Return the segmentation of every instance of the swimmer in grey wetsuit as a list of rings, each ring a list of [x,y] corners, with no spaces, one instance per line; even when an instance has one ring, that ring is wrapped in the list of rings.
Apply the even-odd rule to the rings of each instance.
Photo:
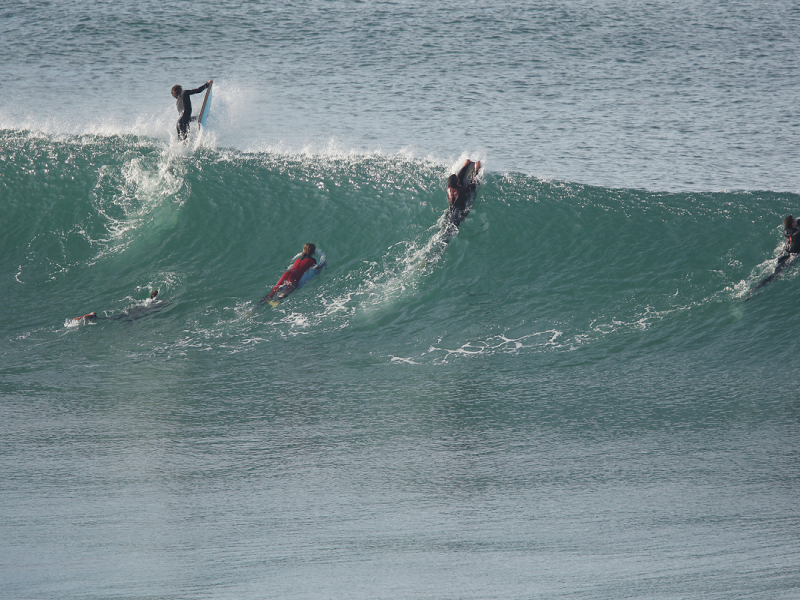
[[[185,140],[188,134],[190,121],[196,120],[198,117],[192,117],[192,108],[190,96],[201,92],[208,88],[213,81],[213,79],[198,88],[191,90],[185,90],[179,85],[174,85],[171,91],[172,95],[177,101],[177,109],[180,115],[177,124],[177,131],[179,139]]]

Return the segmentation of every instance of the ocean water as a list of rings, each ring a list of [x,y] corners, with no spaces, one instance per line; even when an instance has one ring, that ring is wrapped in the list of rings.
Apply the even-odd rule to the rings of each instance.
[[[20,2],[0,3],[0,76],[0,282],[6,315],[0,327],[0,599],[260,599],[799,598],[800,590],[800,471],[796,265],[745,302],[782,250],[782,216],[800,212],[797,84],[800,10],[794,3],[708,2],[381,3],[318,1],[284,3]],[[475,207],[448,244],[442,233],[445,179],[468,157],[484,163]],[[324,273],[275,308],[256,306],[305,242],[314,242],[329,258]],[[194,87],[215,79],[210,125],[183,145],[176,140],[172,84]],[[75,321],[91,310],[108,319]]]

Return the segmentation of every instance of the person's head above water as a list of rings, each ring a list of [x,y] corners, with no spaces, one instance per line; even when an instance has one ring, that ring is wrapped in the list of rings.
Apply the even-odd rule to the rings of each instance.
[[[176,84],[172,87],[171,92],[172,96],[176,98],[181,94],[182,90],[182,86]]]
[[[454,188],[458,188],[459,184],[459,180],[457,175],[455,174],[451,174],[448,179],[447,187]]]
[[[151,294],[150,295],[150,299],[152,299],[156,297],[158,295],[159,291],[157,290],[152,290]]]
[[[304,245],[303,250],[303,255],[311,257],[314,254],[316,250],[316,246],[312,243],[308,243]]]
[[[788,215],[784,218],[783,223],[784,227],[789,228],[796,228],[797,226],[797,222],[794,217],[790,214],[791,215]]]

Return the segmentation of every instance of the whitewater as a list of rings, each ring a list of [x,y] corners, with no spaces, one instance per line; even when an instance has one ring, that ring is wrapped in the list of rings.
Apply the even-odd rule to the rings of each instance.
[[[796,264],[745,302],[750,290],[772,270],[783,247],[782,218],[800,212],[797,110],[790,82],[796,79],[800,14],[793,4],[583,2],[446,6],[441,3],[298,2],[281,5],[118,3],[58,1],[46,6],[14,1],[0,6],[0,33],[9,51],[0,71],[0,282],[5,308],[0,338],[0,598],[354,598],[787,598],[800,594],[798,343],[792,322],[798,308]],[[182,145],[176,138],[172,84],[194,87],[215,79],[210,125]],[[468,157],[483,163],[475,205],[453,237],[444,234],[445,181]],[[307,241],[327,255],[324,272],[275,308],[256,305]],[[94,310],[102,320],[74,319]]]

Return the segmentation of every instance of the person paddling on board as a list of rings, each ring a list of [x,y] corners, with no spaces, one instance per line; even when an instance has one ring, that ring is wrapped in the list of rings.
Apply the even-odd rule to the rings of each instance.
[[[301,256],[296,259],[292,266],[284,273],[268,295],[267,298],[272,299],[276,292],[282,287],[286,295],[294,290],[304,273],[318,264],[313,255],[316,251],[316,246],[312,243],[308,243],[304,245]]]
[[[88,321],[89,320],[94,320],[98,319],[97,313],[93,311],[83,316],[72,318],[76,321],[84,319]]]
[[[74,321],[84,320],[89,321],[94,321],[100,319],[119,319],[129,315],[127,312],[122,312],[111,317],[99,317],[95,311],[94,311],[82,316],[73,318]],[[154,301],[159,294],[159,290],[152,290],[149,300]],[[149,310],[161,306],[162,303],[158,302],[155,305],[151,302],[147,308]]]
[[[783,253],[778,257],[776,266],[771,274],[759,282],[749,293],[745,299],[745,301],[749,300],[754,295],[756,291],[762,288],[776,278],[787,264],[787,262],[793,255],[800,254],[800,227],[796,219],[790,214],[783,219],[785,243]]]
[[[785,246],[783,254],[778,259],[778,264],[781,265],[787,261],[792,254],[800,254],[800,228],[796,219],[790,214],[785,217],[783,222],[784,228]]]
[[[208,88],[214,81],[210,80],[198,88],[191,90],[185,90],[179,85],[174,85],[171,91],[173,97],[176,98],[177,109],[180,116],[177,122],[177,131],[179,139],[185,140],[188,134],[189,128],[189,123],[198,119],[192,116],[192,106],[190,96],[201,92]]]

